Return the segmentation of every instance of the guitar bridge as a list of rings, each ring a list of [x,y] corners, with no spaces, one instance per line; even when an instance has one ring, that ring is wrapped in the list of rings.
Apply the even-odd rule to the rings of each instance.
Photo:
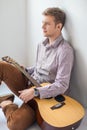
[[[60,102],[62,103],[59,103],[51,107],[52,111],[53,110],[60,108],[66,104],[64,102]]]

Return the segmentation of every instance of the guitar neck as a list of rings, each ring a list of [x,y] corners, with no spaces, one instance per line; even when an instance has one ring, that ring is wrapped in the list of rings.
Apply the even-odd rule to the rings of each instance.
[[[17,68],[29,79],[36,87],[41,86],[35,79],[31,77],[31,76],[25,69],[21,68],[21,66],[17,63],[15,63],[15,67]]]

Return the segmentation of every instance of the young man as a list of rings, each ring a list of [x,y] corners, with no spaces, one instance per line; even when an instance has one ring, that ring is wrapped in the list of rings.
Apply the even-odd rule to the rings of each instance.
[[[36,66],[31,68],[27,68],[28,73],[30,73],[33,78],[37,80],[38,83],[48,82],[52,84],[43,87],[39,87],[39,86],[35,89],[29,87],[29,83],[22,73],[13,66],[9,64],[4,62],[0,62],[0,77],[1,81],[4,81],[8,86],[17,96],[25,102],[23,104],[19,109],[17,105],[13,103],[14,97],[14,95],[12,94],[6,96],[0,97],[0,105],[7,119],[7,124],[9,129],[12,130],[25,130],[34,122],[35,118],[35,112],[32,103],[33,105],[32,99],[36,96],[41,99],[45,98],[54,97],[60,94],[62,94],[66,92],[69,86],[71,72],[73,64],[73,58],[74,60],[73,54],[73,50],[72,48],[63,37],[61,32],[65,22],[65,14],[61,9],[57,8],[47,8],[43,13],[42,29],[43,31],[44,37],[46,37],[47,38],[38,45],[37,53]]]

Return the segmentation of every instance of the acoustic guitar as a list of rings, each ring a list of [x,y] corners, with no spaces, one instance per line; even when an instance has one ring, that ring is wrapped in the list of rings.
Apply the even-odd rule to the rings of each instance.
[[[85,113],[84,110],[83,106],[78,102],[74,99],[68,96],[64,95],[59,95],[54,98],[46,99],[44,99],[34,98],[34,99],[38,106],[37,115],[37,121],[38,123],[42,129],[43,130],[76,130],[76,128],[80,125],[81,121],[83,118]],[[31,87],[43,86],[41,87],[43,87],[47,84],[49,83],[47,83],[39,84],[36,80],[32,78],[28,72],[24,69],[16,62],[11,58],[8,56],[5,57],[2,57],[2,61],[3,60],[11,64],[12,64],[18,69],[31,81],[34,86]]]

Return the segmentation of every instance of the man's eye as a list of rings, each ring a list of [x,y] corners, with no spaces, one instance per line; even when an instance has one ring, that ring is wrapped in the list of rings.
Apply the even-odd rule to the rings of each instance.
[[[50,25],[50,23],[46,23],[45,25]]]
[[[43,23],[42,21],[42,26],[50,25],[50,23]]]

